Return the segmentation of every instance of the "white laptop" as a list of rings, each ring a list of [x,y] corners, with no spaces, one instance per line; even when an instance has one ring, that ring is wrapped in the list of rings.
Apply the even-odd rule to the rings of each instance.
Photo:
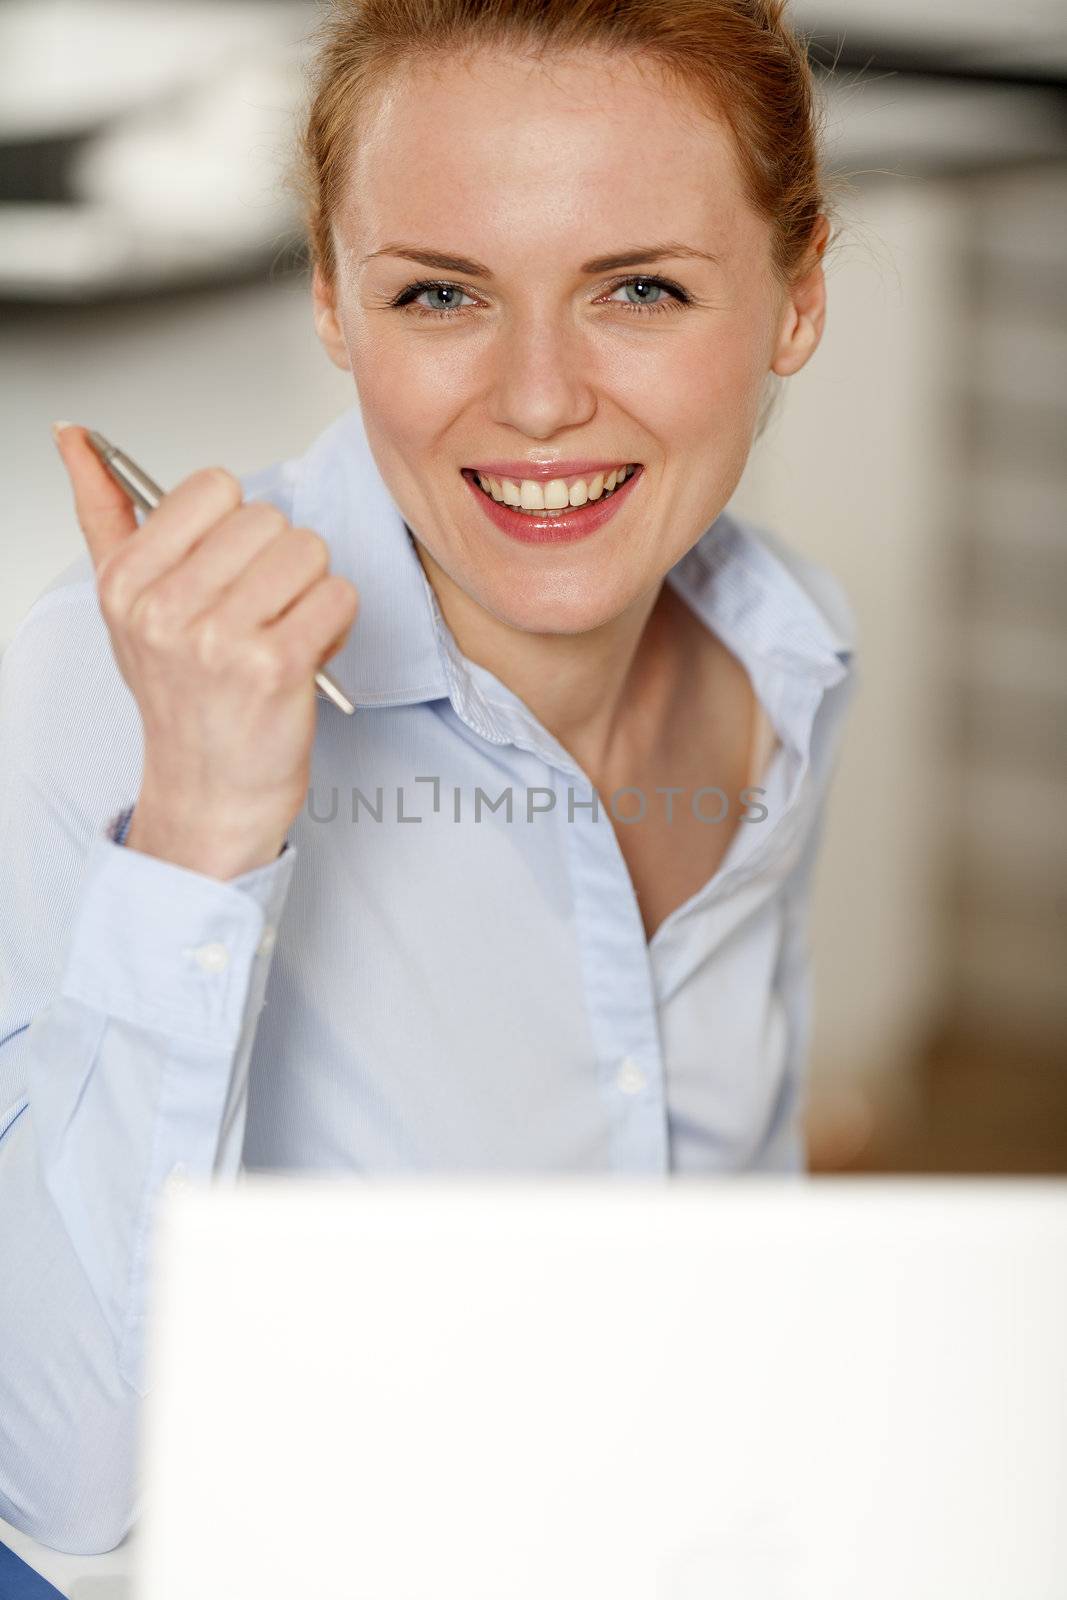
[[[137,1543],[139,1600],[1006,1600],[1062,1600],[1067,1593],[1067,1183],[1054,1180],[719,1179],[364,1179],[253,1176],[228,1189],[199,1185],[166,1196],[161,1210],[145,1422],[145,1507]]]

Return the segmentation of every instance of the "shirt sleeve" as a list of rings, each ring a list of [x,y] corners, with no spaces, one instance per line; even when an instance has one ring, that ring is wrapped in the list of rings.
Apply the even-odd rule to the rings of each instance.
[[[250,1056],[296,851],[287,841],[276,860],[224,882],[120,845],[107,821],[140,787],[140,717],[99,632],[94,589],[92,597],[61,591],[33,609],[0,661],[0,831],[0,1340],[0,1516],[53,1548],[91,1554],[119,1543],[139,1513],[136,1448],[153,1222],[160,1189],[176,1173],[234,1176],[241,1164]]]

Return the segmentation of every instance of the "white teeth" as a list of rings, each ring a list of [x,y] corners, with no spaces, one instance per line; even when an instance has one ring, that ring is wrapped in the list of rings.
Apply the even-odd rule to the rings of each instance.
[[[568,487],[564,478],[546,481],[524,480],[519,483],[506,479],[499,479],[486,474],[475,473],[474,477],[482,490],[498,502],[523,511],[535,513],[562,511],[598,499],[611,493],[636,470],[632,464],[615,468],[606,475],[598,472],[591,480],[577,479]]]

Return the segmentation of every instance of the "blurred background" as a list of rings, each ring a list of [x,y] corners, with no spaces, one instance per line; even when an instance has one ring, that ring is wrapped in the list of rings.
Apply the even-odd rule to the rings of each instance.
[[[814,901],[815,1025],[808,1124],[815,1171],[1067,1172],[1067,15],[1060,0],[949,0],[793,0],[825,103],[827,153],[844,231],[829,261],[829,328],[815,360],[788,384],[731,505],[835,571],[858,615],[860,680],[834,785]],[[165,486],[211,462],[244,473],[301,450],[355,396],[349,378],[329,364],[313,333],[298,214],[282,180],[297,128],[317,6],[302,0],[0,0],[0,417],[7,469],[0,651],[44,585],[84,549],[48,425],[71,417],[115,438]]]

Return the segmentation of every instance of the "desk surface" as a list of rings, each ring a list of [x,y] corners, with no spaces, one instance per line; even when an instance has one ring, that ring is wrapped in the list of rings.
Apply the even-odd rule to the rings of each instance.
[[[80,1556],[65,1554],[46,1548],[0,1518],[0,1540],[71,1600],[132,1600],[132,1548],[134,1535],[129,1535],[116,1549],[100,1555]]]

